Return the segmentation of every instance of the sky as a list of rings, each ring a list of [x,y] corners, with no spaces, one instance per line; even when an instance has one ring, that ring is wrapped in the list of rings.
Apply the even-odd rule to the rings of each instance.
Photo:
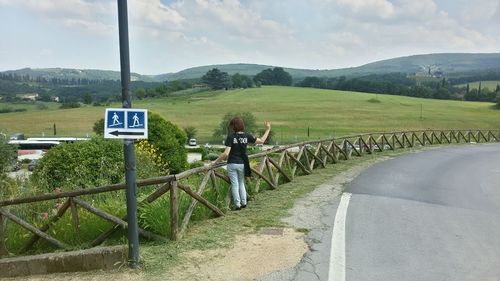
[[[457,52],[472,53],[485,53],[500,52],[500,0],[271,0],[128,0],[131,71],[143,74],[157,74],[175,72],[191,67],[214,64],[251,63],[306,69],[333,69],[357,66],[384,59],[420,54]],[[66,68],[120,70],[119,55],[117,5],[116,0],[0,0],[0,71],[29,67],[34,68],[62,67]]]

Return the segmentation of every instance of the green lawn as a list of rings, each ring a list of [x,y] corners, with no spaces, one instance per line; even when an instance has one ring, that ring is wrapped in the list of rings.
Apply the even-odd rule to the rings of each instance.
[[[182,127],[193,126],[198,130],[197,138],[202,142],[209,140],[213,132],[225,113],[232,111],[252,111],[259,123],[270,119],[277,142],[291,142],[308,139],[306,128],[310,128],[310,139],[359,133],[431,128],[442,129],[450,128],[463,129],[470,128],[499,129],[500,110],[494,110],[491,103],[435,100],[385,95],[378,95],[379,102],[373,102],[374,94],[291,87],[273,87],[275,86],[241,90],[206,92],[166,98],[132,101],[135,108],[145,108],[159,114]],[[43,132],[47,135],[52,134],[52,126],[56,123],[58,136],[84,136],[92,133],[92,126],[94,122],[103,117],[105,108],[88,106],[83,108],[62,110],[58,109],[39,110],[33,109],[26,112],[0,114],[0,131],[7,133],[23,132],[29,136],[40,136]],[[118,103],[109,107],[121,107]],[[5,105],[0,103],[0,108]]]
[[[490,89],[491,91],[495,91],[497,85],[500,85],[500,81],[481,81],[481,86],[483,89],[486,88]],[[478,89],[479,87],[479,82],[471,82],[473,83],[469,83],[469,88],[472,89]],[[457,87],[465,87],[468,85],[466,84],[459,84],[461,85],[457,85]]]

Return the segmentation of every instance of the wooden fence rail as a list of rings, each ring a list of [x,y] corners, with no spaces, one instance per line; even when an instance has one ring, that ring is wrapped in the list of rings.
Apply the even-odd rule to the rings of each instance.
[[[500,130],[422,130],[385,133],[376,133],[348,136],[331,139],[301,142],[254,154],[249,156],[252,166],[253,177],[248,182],[253,188],[253,192],[258,192],[265,185],[271,189],[278,189],[280,184],[292,181],[296,176],[312,174],[314,169],[321,168],[355,156],[396,149],[438,144],[499,142]],[[97,194],[115,192],[125,189],[125,184],[116,184],[88,189],[11,199],[0,201],[0,257],[8,255],[8,250],[5,241],[7,220],[14,223],[32,233],[22,248],[16,250],[17,254],[31,250],[38,241],[42,239],[59,248],[70,249],[69,245],[52,237],[48,232],[69,209],[75,234],[79,235],[81,228],[78,212],[79,207],[96,216],[112,223],[111,227],[105,230],[88,245],[92,247],[101,244],[119,229],[127,228],[126,217],[118,217],[94,206],[89,202],[82,199],[82,197]],[[197,204],[200,203],[213,212],[214,216],[224,216],[224,211],[230,208],[230,191],[226,196],[222,207],[204,197],[205,190],[210,187],[215,192],[220,191],[221,187],[230,183],[223,166],[227,163],[221,163],[216,165],[196,168],[178,174],[141,180],[136,183],[138,187],[152,186],[156,188],[139,203],[139,207],[149,204],[164,196],[169,196],[170,205],[169,207],[170,221],[165,223],[170,225],[170,239],[175,240],[180,239],[185,233]],[[55,213],[41,227],[36,227],[9,209],[17,205],[29,204],[58,199],[64,199],[64,203],[60,204]],[[182,218],[179,218],[179,190],[188,196],[191,200]],[[139,227],[139,234],[144,238],[150,240],[163,241],[167,238]],[[195,187],[193,182],[200,182]]]

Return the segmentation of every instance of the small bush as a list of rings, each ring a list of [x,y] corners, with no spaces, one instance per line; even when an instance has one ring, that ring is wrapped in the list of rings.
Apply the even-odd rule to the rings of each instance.
[[[202,161],[195,161],[189,164],[189,168],[191,169],[204,166],[204,162]]]
[[[60,107],[60,109],[66,109],[77,108],[81,107],[81,104],[77,102],[72,102],[74,103],[63,103]]]
[[[38,102],[36,106],[38,110],[44,110],[48,109],[48,106],[46,104]]]
[[[35,169],[31,178],[32,184],[42,189],[50,192],[55,188],[60,188],[64,190],[93,187],[117,183],[124,181],[124,170],[123,146],[121,142],[117,140],[107,140],[100,138],[94,138],[89,141],[64,144],[51,149],[40,161]],[[136,149],[136,168],[137,178],[144,178],[159,175],[161,169],[148,154],[140,149]]]
[[[157,148],[160,154],[159,156],[163,159],[171,173],[177,173],[185,170],[188,166],[186,150],[184,146],[187,142],[187,138],[185,132],[177,126],[170,122],[164,119],[160,115],[150,112],[148,114],[148,141]]]
[[[172,173],[176,173],[184,170],[188,167],[186,150],[184,146],[187,142],[187,138],[185,132],[177,126],[170,122],[163,119],[160,115],[150,112],[148,114],[148,142],[157,149],[158,155],[166,165],[165,169],[170,171]],[[99,135],[103,135],[104,129],[104,119],[101,119],[93,124],[93,131]]]
[[[210,153],[206,155],[206,159],[212,161],[216,160],[219,156],[219,154],[214,153]]]
[[[372,98],[368,100],[368,102],[373,103],[381,103],[381,101],[380,100],[375,98]]]

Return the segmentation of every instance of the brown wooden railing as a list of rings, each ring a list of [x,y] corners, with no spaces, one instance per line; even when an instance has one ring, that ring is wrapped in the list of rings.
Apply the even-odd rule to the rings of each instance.
[[[292,181],[296,176],[312,174],[314,169],[324,167],[355,156],[388,150],[438,144],[498,142],[500,138],[500,130],[425,130],[423,131],[409,131],[386,133],[376,133],[348,136],[331,139],[304,142],[288,145],[254,154],[249,157],[252,164],[253,177],[247,182],[253,186],[253,192],[258,192],[264,185],[271,189],[276,189],[280,184]],[[32,233],[18,253],[23,253],[31,249],[40,238],[61,249],[70,249],[71,247],[48,234],[48,230],[69,210],[72,224],[77,234],[80,230],[78,207],[112,223],[112,227],[104,231],[87,245],[91,247],[99,245],[107,239],[118,229],[127,227],[126,217],[120,217],[101,210],[81,198],[83,196],[120,191],[125,189],[125,184],[115,184],[91,189],[84,189],[67,192],[45,194],[41,195],[0,201],[0,257],[7,254],[4,231],[7,221],[17,224]],[[138,188],[152,186],[157,187],[140,202],[140,206],[151,203],[168,193],[170,197],[170,224],[171,228],[170,239],[177,240],[185,233],[196,205],[200,203],[213,212],[215,216],[224,216],[223,210],[229,209],[231,192],[227,192],[223,208],[204,198],[203,194],[209,184],[214,191],[230,182],[223,167],[225,162],[217,165],[201,167],[185,171],[179,174],[141,180],[137,182]],[[15,205],[28,204],[59,199],[64,201],[53,215],[42,226],[36,227],[9,210]],[[184,213],[183,218],[179,218],[178,189],[190,196],[191,201]],[[165,241],[165,237],[140,228],[139,235],[149,240]],[[198,177],[200,184],[195,188],[190,184],[192,177]]]

